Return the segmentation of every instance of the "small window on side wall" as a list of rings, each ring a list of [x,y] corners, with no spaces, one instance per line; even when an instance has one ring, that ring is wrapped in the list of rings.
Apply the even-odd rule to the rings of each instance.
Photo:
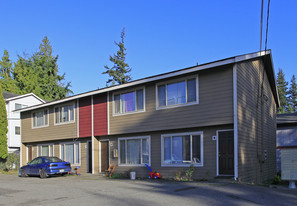
[[[144,89],[138,89],[129,92],[117,94],[116,93],[113,97],[114,109],[114,114],[122,114],[131,113],[135,112],[144,111]]]
[[[17,126],[15,128],[15,135],[20,135],[20,128],[21,127]]]

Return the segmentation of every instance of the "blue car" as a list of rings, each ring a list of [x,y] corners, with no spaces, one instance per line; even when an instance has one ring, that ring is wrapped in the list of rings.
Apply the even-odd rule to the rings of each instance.
[[[41,156],[34,159],[29,163],[25,166],[21,167],[19,171],[19,175],[22,177],[31,176],[40,176],[40,178],[45,178],[52,175],[64,175],[70,172],[71,172],[71,164],[60,159],[56,157],[42,156]]]

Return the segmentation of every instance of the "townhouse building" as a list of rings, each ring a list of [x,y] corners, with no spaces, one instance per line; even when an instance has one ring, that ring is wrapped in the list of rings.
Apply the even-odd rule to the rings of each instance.
[[[21,110],[22,130],[21,164],[24,165],[35,157],[42,155],[52,155],[71,162],[73,167],[80,167],[80,173],[90,172],[94,174],[104,172],[111,165],[116,165],[116,173],[125,173],[133,169],[139,177],[147,177],[149,172],[144,164],[150,165],[152,169],[161,173],[163,177],[173,177],[180,169],[187,170],[192,164],[195,168],[193,179],[211,179],[223,176],[228,176],[240,181],[261,183],[274,176],[276,172],[276,154],[275,149],[276,141],[276,109],[279,103],[271,52],[267,51],[247,54],[233,57],[167,73],[132,81],[128,83],[91,91],[51,102],[26,108]]]

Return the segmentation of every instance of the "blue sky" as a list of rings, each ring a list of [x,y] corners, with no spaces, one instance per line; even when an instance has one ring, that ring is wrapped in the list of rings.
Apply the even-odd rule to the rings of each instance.
[[[132,69],[132,79],[136,79],[184,68],[221,59],[237,55],[259,51],[260,15],[261,0],[242,1],[234,0],[218,0],[200,1],[194,0],[176,1],[172,0],[146,1],[135,0],[91,1],[58,0],[44,1],[35,0],[25,1],[10,1],[0,0],[0,56],[2,57],[4,49],[8,50],[13,61],[24,52],[31,54],[37,51],[43,37],[47,35],[51,42],[55,55],[59,55],[58,65],[61,73],[66,73],[66,81],[71,81],[72,89],[75,94],[105,87],[108,76],[100,74],[105,71],[104,65],[112,66],[108,56],[115,53],[118,49],[113,41],[119,41],[122,28],[126,28],[125,45],[127,49],[127,62]],[[297,46],[297,0],[291,0],[281,1],[271,0],[269,25],[268,48],[272,50],[274,66],[277,73],[279,67],[284,70],[287,79],[289,82],[293,74],[297,75],[297,54],[296,50]],[[266,9],[264,9],[264,24],[264,35],[266,27]],[[267,9],[267,0],[263,1]]]

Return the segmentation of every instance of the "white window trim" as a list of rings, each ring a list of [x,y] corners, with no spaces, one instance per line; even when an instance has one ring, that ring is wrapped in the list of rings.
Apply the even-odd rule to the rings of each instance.
[[[71,166],[81,166],[81,145],[80,141],[73,141],[69,142],[63,142],[59,143],[59,153],[60,157],[59,158],[63,160],[64,161],[66,161],[62,159],[61,150],[61,145],[69,144],[73,144],[78,143],[79,145],[79,164],[71,164]],[[64,152],[66,151],[64,147]],[[75,146],[74,149],[75,151]],[[65,154],[64,155],[65,157]]]
[[[141,113],[146,111],[146,105],[145,107],[146,103],[145,104],[146,100],[146,96],[145,87],[137,87],[137,88],[130,90],[132,89],[128,90],[125,90],[120,92],[116,92],[112,94],[112,102],[113,116],[119,116],[132,114]],[[137,90],[141,90],[142,89],[143,91],[143,110],[138,111],[134,111],[123,113],[115,113],[115,105],[114,96],[116,95],[120,95],[125,93],[134,92],[136,93]],[[120,104],[120,109],[121,107],[121,103]],[[120,100],[121,101],[121,97]]]
[[[198,75],[193,75],[185,78],[181,78],[168,81],[157,83],[155,87],[156,101],[156,110],[159,110],[173,108],[185,106],[187,106],[199,104],[199,80]],[[176,83],[180,81],[184,81],[195,78],[196,80],[196,101],[194,102],[192,102],[180,104],[161,106],[161,107],[159,106],[158,91],[158,86],[163,85],[165,85],[166,99],[166,105],[167,103],[167,84],[174,83]],[[186,86],[186,100],[187,98],[187,84]]]
[[[120,140],[138,139],[141,139],[148,138],[149,142],[149,164],[147,165],[151,166],[151,136],[137,136],[135,137],[122,137],[118,138],[118,166],[122,166],[131,167],[131,166],[136,167],[145,167],[145,165],[143,164],[121,164],[120,161],[120,156],[121,152],[120,147]],[[141,156],[142,159],[142,154]],[[142,149],[141,152],[142,153]]]
[[[15,126],[15,134],[13,135],[17,135],[20,136],[21,134],[21,127],[20,126]],[[20,130],[19,134],[16,134],[16,128],[18,127]]]
[[[76,116],[75,112],[76,114],[76,106],[74,102],[73,103],[60,105],[59,106],[55,106],[54,109],[54,123],[55,127],[57,125],[61,125],[75,123]],[[64,107],[65,106],[71,106],[73,107],[74,119],[75,120],[71,120],[66,122],[62,122],[56,123],[56,108]],[[60,112],[60,109],[59,110]]]
[[[181,133],[165,134],[162,134],[161,137],[161,167],[189,167],[192,165],[195,167],[203,167],[204,165],[204,160],[203,162],[204,157],[204,153],[203,148],[204,148],[203,141],[203,132],[199,131],[195,132]],[[184,136],[186,135],[200,135],[200,143],[201,149],[200,147],[201,153],[201,163],[197,164],[199,163],[193,164],[194,163],[188,164],[165,164],[163,160],[164,154],[164,137],[171,136]],[[191,152],[192,150],[192,140],[191,142]]]
[[[33,111],[31,112],[31,116],[32,122],[31,120],[32,128],[33,129],[35,129],[47,127],[49,126],[49,108],[44,108],[39,110]],[[47,124],[45,125],[39,126],[38,127],[36,122],[36,126],[34,126],[34,120],[33,113],[37,113],[42,111],[46,110],[47,110]]]
[[[50,147],[49,146],[52,145],[53,147],[53,156],[55,156],[54,149],[54,143],[51,143],[47,144],[38,144],[37,147],[37,157],[40,156],[42,156],[40,149],[40,146],[48,146],[49,147],[49,154],[50,152]]]

